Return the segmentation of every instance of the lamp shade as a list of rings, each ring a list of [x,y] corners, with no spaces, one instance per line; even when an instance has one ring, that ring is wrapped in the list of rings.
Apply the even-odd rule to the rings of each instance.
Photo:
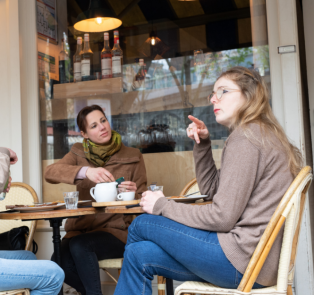
[[[109,9],[103,7],[103,1],[97,0],[91,0],[90,3],[89,9],[79,14],[77,18],[77,22],[74,24],[74,28],[79,31],[86,32],[102,32],[112,30],[117,28],[122,25],[122,21],[116,17],[113,11]]]

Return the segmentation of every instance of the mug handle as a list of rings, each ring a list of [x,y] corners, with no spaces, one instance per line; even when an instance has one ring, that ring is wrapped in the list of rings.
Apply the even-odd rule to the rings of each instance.
[[[95,196],[94,195],[94,191],[95,187],[93,187],[90,189],[90,193],[92,197],[96,200]]]
[[[123,198],[121,193],[119,194],[118,194],[116,198],[117,198],[118,201],[123,201]]]

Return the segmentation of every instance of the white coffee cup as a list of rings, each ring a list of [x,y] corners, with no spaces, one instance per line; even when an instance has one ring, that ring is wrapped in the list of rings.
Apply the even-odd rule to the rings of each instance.
[[[123,193],[119,193],[116,198],[118,202],[119,201],[129,201],[134,200],[135,196],[135,192],[121,192]]]
[[[96,184],[96,186],[90,189],[90,193],[92,197],[97,201],[95,202],[111,202],[116,200],[117,194],[117,190],[116,188],[117,182],[110,182],[108,183],[100,183]]]

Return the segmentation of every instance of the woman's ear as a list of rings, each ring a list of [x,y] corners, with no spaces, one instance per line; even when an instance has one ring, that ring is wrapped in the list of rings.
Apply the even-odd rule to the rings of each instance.
[[[87,133],[85,133],[82,131],[80,131],[82,136],[83,137],[87,139],[88,139]]]

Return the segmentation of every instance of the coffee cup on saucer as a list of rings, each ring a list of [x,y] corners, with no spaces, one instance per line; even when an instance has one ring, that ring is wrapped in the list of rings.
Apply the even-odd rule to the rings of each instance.
[[[123,193],[119,193],[116,198],[118,202],[119,201],[129,201],[134,200],[135,196],[135,192],[121,192]]]

